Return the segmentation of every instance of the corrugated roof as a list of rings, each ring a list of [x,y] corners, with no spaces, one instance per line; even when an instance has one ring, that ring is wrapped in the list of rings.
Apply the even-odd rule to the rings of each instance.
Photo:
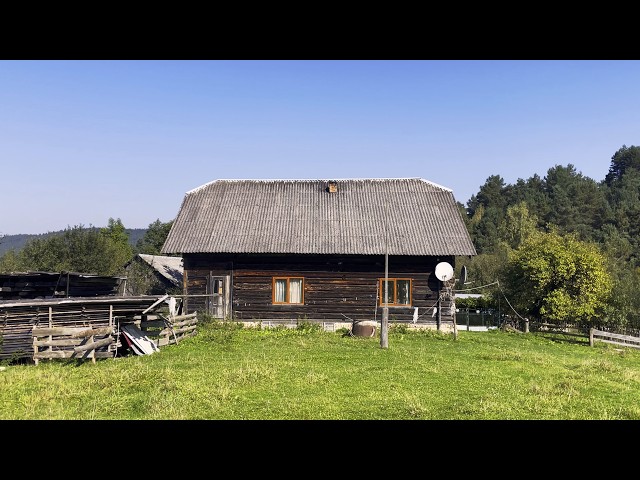
[[[298,180],[215,180],[187,192],[161,253],[289,253],[312,254],[384,254],[387,248],[390,255],[477,255],[456,203],[452,190],[420,178],[382,179]],[[338,191],[329,193],[329,182],[335,182]]]
[[[153,268],[160,274],[176,286],[181,286],[183,277],[183,259],[179,257],[144,254],[139,254],[140,258]]]

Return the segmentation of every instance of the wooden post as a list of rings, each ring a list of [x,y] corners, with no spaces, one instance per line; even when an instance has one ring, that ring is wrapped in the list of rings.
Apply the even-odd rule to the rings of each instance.
[[[113,304],[109,304],[109,327],[113,330],[111,331],[115,331],[115,328],[113,316]],[[117,336],[115,336],[116,340],[116,342],[114,342],[113,355],[115,358],[117,351],[117,340],[118,342]],[[108,347],[107,350],[111,350],[111,347]],[[125,281],[126,283],[126,278]]]
[[[388,272],[388,233],[387,229],[388,213],[388,203],[385,196],[385,213],[384,224],[385,246],[385,277],[384,300],[384,304],[381,323],[381,331],[380,336],[381,348],[388,348]]]
[[[594,343],[594,329],[592,328],[590,328],[589,333],[589,346],[592,347],[593,347]]]
[[[39,348],[37,345],[37,338],[34,334],[33,338],[33,342],[34,358],[34,362],[37,367],[39,361],[37,357],[37,353],[39,352]]]
[[[440,280],[438,280],[438,284],[437,293],[438,297],[437,302],[437,321],[436,319],[437,325],[437,330],[440,331],[441,327],[441,297],[440,299],[441,293],[440,284]]]
[[[53,307],[49,306],[49,328],[53,328],[52,313],[52,308]],[[52,346],[48,346],[48,351],[53,351],[53,347]],[[49,340],[53,340],[53,336],[51,335],[49,335]]]
[[[457,327],[457,320],[455,308],[455,304],[453,310],[453,318],[454,336],[454,340],[457,340],[458,336]]]
[[[388,304],[388,253],[385,253],[385,281],[384,296],[383,300],[384,304],[381,323],[381,348],[388,348],[388,311],[389,313]]]

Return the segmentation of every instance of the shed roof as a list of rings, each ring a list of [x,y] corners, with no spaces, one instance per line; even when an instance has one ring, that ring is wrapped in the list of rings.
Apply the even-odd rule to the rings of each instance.
[[[444,255],[472,256],[476,252],[453,195],[452,190],[420,178],[390,178],[386,179],[294,180],[215,180],[187,192],[162,249],[162,253],[270,253],[337,254]]]
[[[138,254],[141,260],[142,260],[154,269],[171,283],[177,286],[181,286],[183,277],[183,259],[179,257],[157,255],[143,254]]]

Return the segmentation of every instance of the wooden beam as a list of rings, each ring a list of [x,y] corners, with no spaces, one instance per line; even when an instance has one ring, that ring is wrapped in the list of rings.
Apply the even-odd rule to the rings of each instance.
[[[114,338],[109,337],[104,339],[91,342],[74,348],[73,351],[77,353],[83,352],[89,350],[94,350],[97,348],[108,345],[115,342]]]

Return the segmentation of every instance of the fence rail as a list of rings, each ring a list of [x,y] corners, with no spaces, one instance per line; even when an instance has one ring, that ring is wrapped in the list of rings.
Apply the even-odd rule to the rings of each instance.
[[[589,345],[593,346],[595,341],[629,347],[636,348],[640,348],[640,337],[636,337],[598,330],[592,328],[589,332]]]
[[[33,359],[36,365],[43,359],[65,359],[72,358],[85,359],[89,358],[95,364],[96,357],[104,358],[113,356],[112,346],[116,343],[112,327],[97,328],[87,327],[33,327],[32,331],[33,341]]]

